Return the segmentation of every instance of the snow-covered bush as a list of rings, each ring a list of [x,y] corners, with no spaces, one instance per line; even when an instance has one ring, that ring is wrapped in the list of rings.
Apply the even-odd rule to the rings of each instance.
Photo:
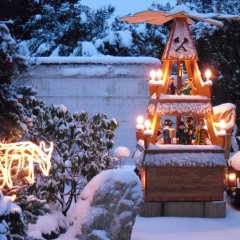
[[[2,240],[13,239],[20,240],[24,240],[26,236],[26,225],[23,218],[21,208],[12,202],[9,197],[3,195],[0,189],[0,239]]]
[[[115,119],[109,120],[105,114],[97,114],[90,118],[85,111],[80,112],[72,115],[64,105],[47,107],[43,105],[39,105],[32,110],[36,117],[33,123],[33,127],[30,132],[32,139],[36,140],[40,138],[54,143],[55,150],[52,159],[52,165],[49,177],[36,183],[36,196],[45,195],[49,201],[58,202],[65,216],[73,200],[78,196],[85,184],[101,171],[105,169],[114,168],[118,164],[111,152],[114,142],[114,131],[117,127],[117,123]]]

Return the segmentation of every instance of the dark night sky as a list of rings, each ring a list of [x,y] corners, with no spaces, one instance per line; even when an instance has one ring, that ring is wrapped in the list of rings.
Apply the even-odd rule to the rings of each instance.
[[[6,20],[14,17],[16,14],[18,10],[21,3],[21,0],[0,0],[0,20]]]

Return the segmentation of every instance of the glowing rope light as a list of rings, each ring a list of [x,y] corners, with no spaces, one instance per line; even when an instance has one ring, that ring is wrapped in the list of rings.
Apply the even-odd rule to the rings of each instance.
[[[50,143],[50,147],[46,148],[45,142],[40,142],[40,147],[31,142],[19,142],[15,143],[4,144],[0,143],[0,188],[5,185],[12,189],[13,184],[12,181],[12,175],[11,171],[14,166],[16,169],[16,173],[13,174],[18,174],[20,170],[24,169],[28,169],[28,175],[25,179],[30,183],[34,183],[34,165],[36,162],[39,166],[43,174],[46,176],[49,174],[51,163],[50,161],[53,150],[53,143]]]

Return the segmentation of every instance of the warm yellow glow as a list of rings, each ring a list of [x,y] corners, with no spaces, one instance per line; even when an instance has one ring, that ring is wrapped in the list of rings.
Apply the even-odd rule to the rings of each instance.
[[[224,120],[221,120],[220,123],[220,127],[221,129],[225,129],[226,128],[226,124]]]
[[[31,142],[19,142],[17,143],[10,143],[4,144],[0,143],[0,187],[7,186],[10,188],[13,186],[11,172],[13,165],[17,172],[13,174],[18,174],[20,170],[27,170],[28,175],[25,179],[30,183],[34,183],[34,165],[35,163],[39,164],[41,171],[46,177],[49,173],[51,164],[50,160],[53,149],[53,143],[50,143],[50,147],[46,148],[45,142],[40,142],[40,147]]]
[[[16,195],[11,195],[13,196],[10,196],[11,201],[14,202],[16,199]]]
[[[229,176],[229,180],[231,181],[235,181],[236,179],[236,174],[234,173],[230,173]]]
[[[150,120],[146,119],[148,120],[145,120],[144,125],[146,129],[150,129],[151,128],[151,124]]]
[[[142,125],[144,121],[144,119],[141,115],[137,117],[137,124]]]
[[[150,75],[150,80],[155,80],[156,74],[157,73],[153,70],[151,70]]]
[[[157,72],[157,79],[160,80],[162,79],[163,74],[161,69],[160,68]]]
[[[146,170],[143,168],[141,168],[140,174],[141,172],[141,177],[142,189],[145,190],[146,186]]]
[[[208,81],[210,79],[211,75],[212,75],[211,70],[207,69],[205,72],[205,76],[207,79]]]

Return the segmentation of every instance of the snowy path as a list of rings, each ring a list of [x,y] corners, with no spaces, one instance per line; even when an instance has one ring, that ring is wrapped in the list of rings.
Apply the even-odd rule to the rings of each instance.
[[[229,239],[234,240],[240,240],[240,211],[233,209],[234,208],[227,203],[227,214],[226,218],[220,219],[196,218],[188,218],[166,217],[146,218],[138,217],[134,226],[131,240],[225,240]]]

